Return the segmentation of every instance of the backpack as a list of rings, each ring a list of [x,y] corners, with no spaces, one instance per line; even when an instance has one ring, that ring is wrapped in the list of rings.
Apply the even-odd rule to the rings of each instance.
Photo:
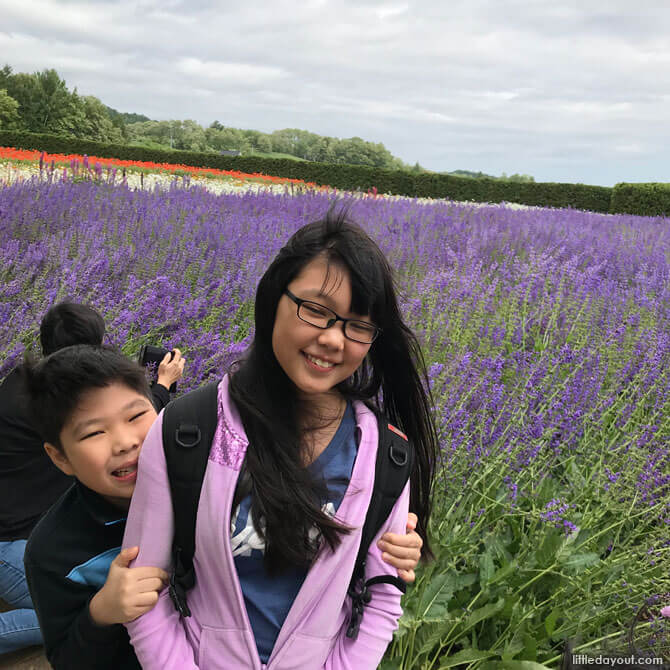
[[[218,418],[218,380],[171,401],[164,409],[162,435],[174,515],[174,536],[172,549],[173,569],[170,577],[169,594],[177,611],[185,618],[191,615],[185,595],[195,584],[193,561],[195,549],[195,529],[199,497]],[[380,583],[388,583],[395,586],[404,594],[407,586],[400,578],[384,575],[366,579],[366,560],[368,549],[404,488],[409,477],[413,461],[413,452],[406,436],[381,416],[377,415],[379,437],[373,491],[363,528],[361,542],[347,593],[352,598],[352,612],[346,635],[353,640],[357,638],[365,605],[370,602],[372,595],[367,587]]]

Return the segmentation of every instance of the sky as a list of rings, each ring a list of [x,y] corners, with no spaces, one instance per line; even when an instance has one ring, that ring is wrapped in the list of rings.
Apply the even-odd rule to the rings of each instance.
[[[290,127],[341,138],[356,136],[382,144],[403,161],[437,171],[470,170],[494,174],[530,174],[538,181],[576,182],[609,186],[621,181],[670,181],[670,2],[666,0],[417,0],[284,0],[210,3],[199,0],[86,0],[0,0],[0,66],[9,63],[15,72],[33,72],[52,67],[82,95],[93,95],[119,111],[140,113],[154,119],[192,119],[206,126],[216,119],[226,126],[270,131]]]

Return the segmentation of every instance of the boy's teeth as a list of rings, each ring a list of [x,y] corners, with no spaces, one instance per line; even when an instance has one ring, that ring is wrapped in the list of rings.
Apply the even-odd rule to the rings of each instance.
[[[326,368],[333,367],[334,364],[327,362],[315,357],[308,354],[307,355],[308,359],[320,367]]]
[[[113,474],[117,476],[124,476],[128,474],[137,470],[137,466],[133,466],[130,468],[122,469],[114,471]]]

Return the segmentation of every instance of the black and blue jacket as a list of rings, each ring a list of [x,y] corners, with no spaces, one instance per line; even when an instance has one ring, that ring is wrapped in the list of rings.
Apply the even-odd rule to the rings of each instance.
[[[110,564],[120,551],[126,523],[126,511],[116,507],[78,481],[62,496],[39,522],[29,538],[24,559],[28,584],[43,636],[47,658],[55,670],[140,670],[139,666],[124,625],[99,626],[92,621],[89,612],[89,601],[105,583]]]

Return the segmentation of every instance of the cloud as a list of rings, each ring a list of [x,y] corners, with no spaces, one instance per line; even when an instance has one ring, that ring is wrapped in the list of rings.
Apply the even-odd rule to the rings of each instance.
[[[190,76],[217,81],[232,82],[237,82],[247,85],[253,85],[283,78],[287,75],[281,68],[276,67],[241,63],[214,61],[203,61],[194,57],[186,57],[178,60],[176,64],[176,70]]]
[[[655,180],[670,180],[670,174],[658,155],[670,142],[670,88],[666,85],[670,54],[670,13],[665,0],[645,0],[644,11],[624,0],[593,0],[589,3],[515,0],[308,0],[296,11],[294,2],[213,3],[208,0],[97,0],[89,3],[78,0],[0,0],[0,51],[17,72],[53,67],[81,93],[95,95],[114,108],[160,118],[191,118],[208,125],[215,118],[228,125],[269,131],[288,126],[340,137],[358,136],[381,143],[405,161],[438,170],[473,169],[494,173],[524,172],[543,180],[563,179],[572,165],[574,181],[598,183],[647,177],[655,169]]]

